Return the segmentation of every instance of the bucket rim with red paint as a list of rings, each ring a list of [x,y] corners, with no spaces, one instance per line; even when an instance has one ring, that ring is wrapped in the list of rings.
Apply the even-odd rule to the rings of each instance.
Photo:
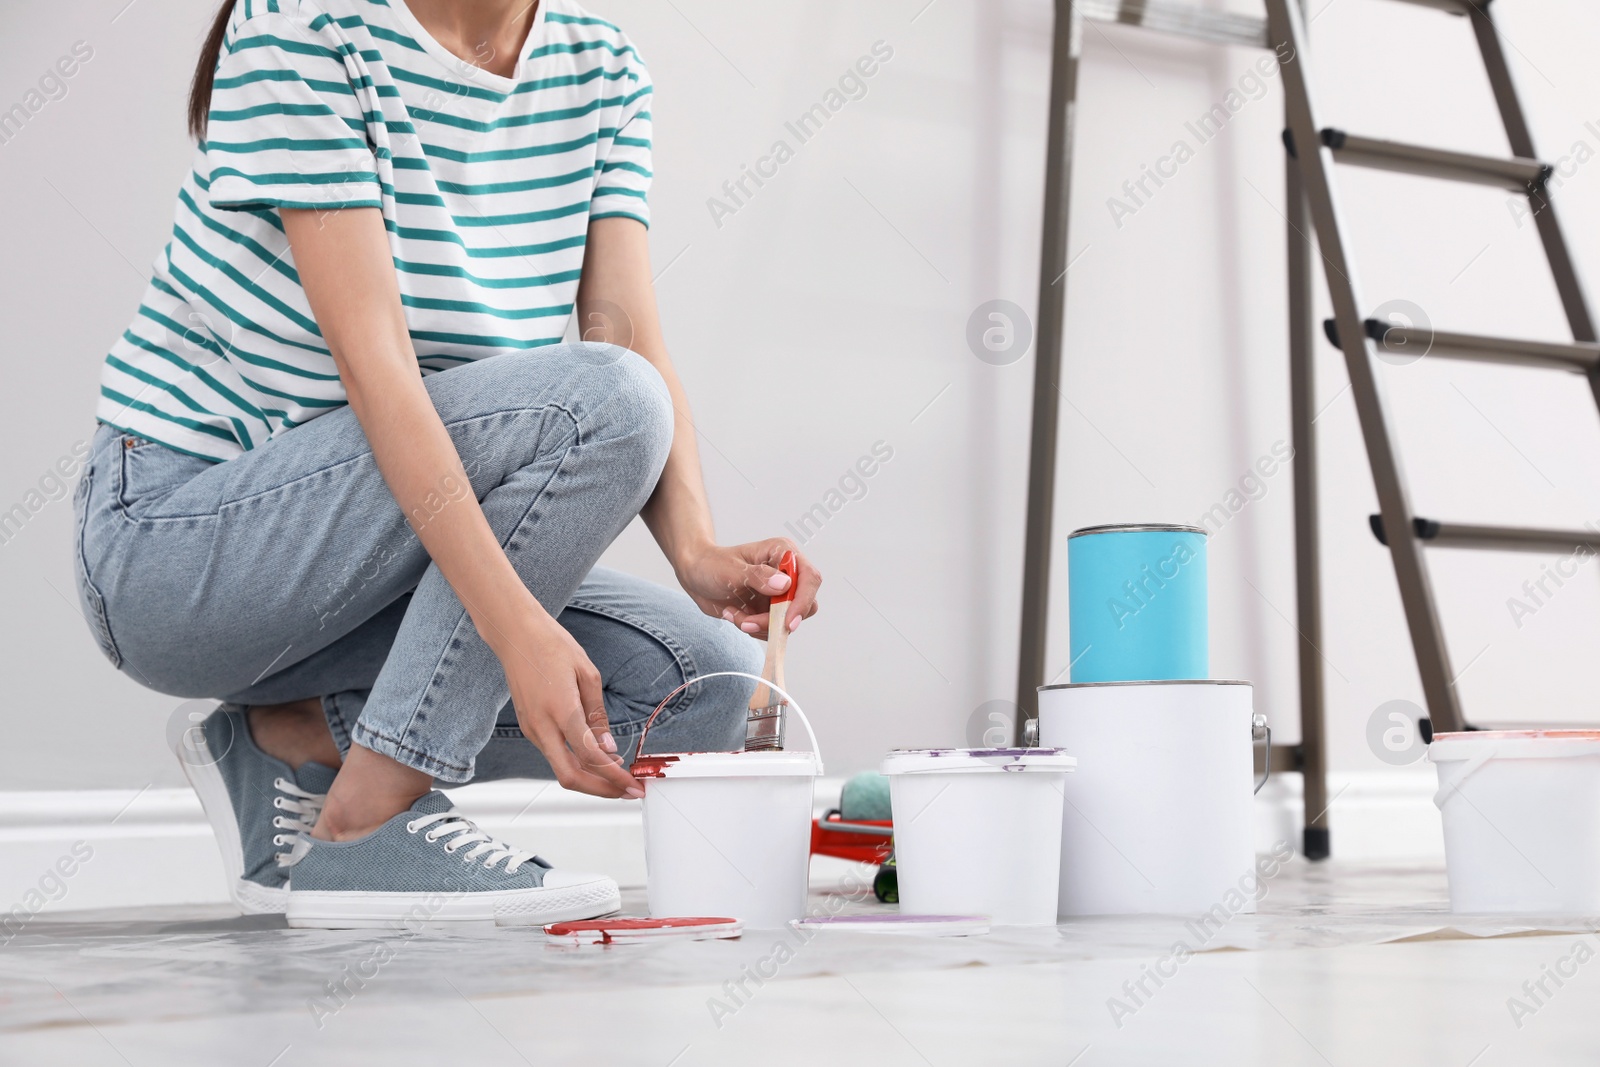
[[[1600,914],[1600,828],[1600,729],[1529,729],[1436,733],[1426,752],[1439,780],[1433,803],[1440,809],[1451,907],[1454,912],[1578,916]]]
[[[637,758],[630,767],[630,773],[636,778],[739,777],[762,775],[804,775],[815,777],[822,773],[822,765],[816,753],[784,750],[751,751],[721,751],[653,754]]]

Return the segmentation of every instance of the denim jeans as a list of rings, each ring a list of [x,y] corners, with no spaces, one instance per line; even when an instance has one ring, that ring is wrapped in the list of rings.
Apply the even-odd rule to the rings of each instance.
[[[602,675],[606,706],[622,753],[631,756],[641,722],[670,691],[695,676],[729,669],[760,673],[760,645],[725,621],[704,616],[686,595],[594,564],[647,500],[665,461],[674,428],[671,402],[660,375],[638,355],[608,345],[576,344],[492,357],[427,377],[425,386],[462,459],[470,486],[447,478],[407,521],[381,476],[363,431],[349,407],[325,414],[225,463],[201,460],[100,425],[76,499],[78,590],[91,631],[110,661],[143,685],[168,694],[259,705],[319,697],[341,750],[353,742],[450,783],[505,777],[552,777],[548,764],[516,727],[504,671],[412,529],[472,492],[516,571],[541,604],[577,639]],[[653,752],[739,748],[751,682],[725,677],[690,687],[663,711],[649,738]]]

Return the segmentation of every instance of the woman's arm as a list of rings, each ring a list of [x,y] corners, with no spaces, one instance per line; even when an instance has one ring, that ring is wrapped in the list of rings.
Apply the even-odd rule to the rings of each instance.
[[[675,412],[675,436],[657,488],[641,514],[674,569],[682,586],[708,614],[724,617],[752,633],[765,638],[769,596],[782,592],[788,581],[776,568],[784,551],[796,551],[799,579],[788,622],[791,631],[816,611],[820,574],[788,538],[774,538],[732,547],[717,546],[699,460],[696,435],[687,398],[662,339],[652,280],[646,230],[638,221],[619,217],[594,221],[589,228],[585,261],[578,296],[580,331],[585,340],[610,342],[632,349],[656,367],[668,386]]]
[[[377,208],[351,208],[327,213],[286,209],[281,212],[295,264],[318,325],[336,363],[351,407],[365,432],[380,470],[403,513],[430,515],[416,533],[504,667],[520,726],[545,754],[562,786],[602,796],[637,795],[637,784],[616,760],[602,700],[599,674],[580,647],[529,592],[507,558],[473,494],[458,491],[470,483],[454,444],[425,390],[407,328],[383,219]],[[424,502],[430,495],[459,499],[433,514]]]

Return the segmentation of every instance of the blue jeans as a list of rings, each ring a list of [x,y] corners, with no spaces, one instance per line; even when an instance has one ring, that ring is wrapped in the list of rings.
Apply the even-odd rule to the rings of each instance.
[[[472,492],[515,569],[542,605],[577,639],[602,675],[607,710],[623,756],[630,756],[643,720],[669,692],[692,677],[727,669],[760,673],[760,645],[726,621],[705,616],[685,594],[593,565],[651,495],[672,441],[673,411],[663,380],[643,358],[611,345],[579,344],[497,356],[429,376],[425,386],[462,459],[470,486],[448,478],[408,522],[379,473],[364,433],[348,406],[321,416],[227,462],[212,463],[100,426],[76,498],[78,587],[84,613],[104,654],[133,679],[163,693],[257,705],[319,697],[341,750],[353,742],[450,783],[506,777],[553,777],[548,764],[517,728],[502,668],[412,529]],[[663,711],[649,737],[653,752],[740,748],[750,682],[725,677],[690,687]]]

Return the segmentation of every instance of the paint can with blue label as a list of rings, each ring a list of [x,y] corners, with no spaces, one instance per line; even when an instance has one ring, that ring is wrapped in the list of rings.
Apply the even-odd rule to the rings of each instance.
[[[1199,679],[1209,676],[1206,530],[1196,526],[1167,524],[1098,525],[1073,531],[1068,543],[1070,654],[1072,683]]]

